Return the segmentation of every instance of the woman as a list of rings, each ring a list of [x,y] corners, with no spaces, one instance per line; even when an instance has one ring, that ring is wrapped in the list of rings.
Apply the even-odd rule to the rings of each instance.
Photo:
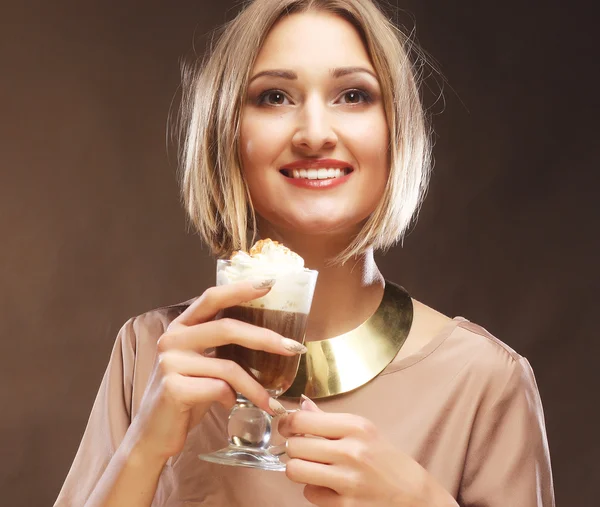
[[[396,348],[381,348],[387,362],[383,371],[366,371],[367,357],[377,345],[368,335],[354,344],[351,376],[360,384],[349,389],[342,383],[308,384],[319,405],[305,398],[299,411],[282,417],[278,430],[289,439],[286,451],[290,459],[285,474],[214,465],[196,458],[223,445],[227,413],[238,391],[272,415],[282,407],[239,366],[203,353],[217,344],[232,343],[291,356],[281,336],[240,322],[213,319],[220,309],[265,295],[277,280],[266,280],[255,285],[246,283],[210,288],[193,302],[155,310],[128,321],[121,329],[79,450],[56,504],[60,506],[190,506],[451,506],[549,506],[554,505],[551,473],[541,405],[533,374],[526,360],[481,328],[462,319],[451,319],[406,296],[411,315],[381,329],[382,344],[396,343]],[[279,240],[303,257],[307,266],[320,272],[306,337],[309,347],[340,336],[357,336],[355,331],[381,313],[384,302],[404,297],[400,288],[385,282],[374,261],[372,251],[388,247],[402,237],[425,192],[429,166],[429,144],[414,72],[407,56],[409,43],[369,0],[255,0],[226,27],[206,62],[188,84],[190,92],[185,103],[186,141],[182,151],[183,193],[190,217],[215,254],[221,257],[249,245],[247,234]],[[329,366],[342,374],[345,359],[339,355]],[[298,408],[297,397],[280,399],[286,409]],[[301,389],[289,395],[307,394]]]

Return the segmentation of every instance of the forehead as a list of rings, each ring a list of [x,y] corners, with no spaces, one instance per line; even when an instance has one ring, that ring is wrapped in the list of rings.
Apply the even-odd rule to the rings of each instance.
[[[259,53],[253,69],[256,73],[266,69],[281,68],[299,68],[314,69],[320,67],[362,66],[373,69],[366,49],[358,32],[354,26],[342,17],[331,13],[318,11],[310,11],[303,13],[297,13],[284,17],[276,23],[269,33]]]

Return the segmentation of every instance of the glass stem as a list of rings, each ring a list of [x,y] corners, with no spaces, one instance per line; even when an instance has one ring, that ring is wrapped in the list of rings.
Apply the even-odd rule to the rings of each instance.
[[[272,427],[272,418],[268,413],[256,406],[241,394],[237,393],[237,401],[230,414],[228,424],[228,436],[230,445],[232,446],[250,449],[264,450],[268,448],[271,437]]]

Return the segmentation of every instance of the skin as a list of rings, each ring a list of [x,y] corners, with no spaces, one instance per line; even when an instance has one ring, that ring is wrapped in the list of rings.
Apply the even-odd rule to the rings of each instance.
[[[298,77],[293,80],[264,76],[252,81],[242,115],[240,146],[244,172],[256,209],[261,236],[279,240],[305,258],[306,265],[320,271],[306,337],[310,341],[337,335],[357,327],[377,309],[383,293],[384,281],[370,251],[343,266],[329,266],[326,261],[344,249],[379,202],[385,188],[389,169],[387,150],[389,136],[377,77],[367,72],[357,72],[333,79],[330,68],[360,67],[376,73],[357,32],[347,21],[325,12],[309,12],[288,16],[274,26],[259,54],[251,75],[270,69],[289,69]],[[182,450],[189,430],[199,423],[214,402],[233,407],[236,390],[263,409],[273,413],[273,402],[266,391],[235,363],[205,355],[206,350],[217,345],[232,343],[289,356],[284,337],[264,329],[228,319],[213,320],[220,309],[266,295],[270,287],[257,288],[246,282],[207,289],[159,338],[154,368],[140,410],[85,506],[150,506],[163,467],[169,458]],[[352,414],[328,414],[306,401],[302,411],[284,417],[279,430],[289,437],[287,477],[305,485],[305,495],[312,504],[324,507],[336,506],[401,507],[458,505],[419,464],[386,441],[370,421]],[[333,189],[315,191],[294,187],[278,172],[281,165],[304,158],[334,158],[349,162],[355,170],[347,183]],[[402,353],[415,352],[448,323],[448,318],[415,301],[414,323]],[[264,92],[275,88],[277,92],[264,101]]]
[[[156,359],[152,374],[142,400],[140,410],[85,506],[151,506],[161,471],[169,458],[182,450],[189,431],[200,422],[213,403],[220,403],[230,409],[235,403],[235,391],[243,394],[256,405],[272,414],[271,399],[265,389],[235,363],[204,355],[206,349],[229,343],[235,343],[246,347],[289,356],[295,354],[286,349],[286,339],[274,332],[231,319],[213,319],[221,309],[266,295],[271,287],[256,288],[249,281],[207,289],[190,307],[171,323],[158,342]]]
[[[438,484],[431,478],[428,472],[407,455],[398,451],[382,436],[374,425],[366,419],[352,414],[328,414],[320,410],[312,400],[305,398],[301,404],[300,411],[291,413],[283,419],[279,426],[281,434],[288,437],[286,451],[289,457],[286,474],[292,480],[306,485],[304,495],[310,503],[323,507],[378,506],[458,506],[455,500]]]
[[[353,329],[375,311],[382,296],[384,283],[370,252],[354,262],[332,269],[325,262],[345,248],[376,206],[383,193],[389,173],[388,152],[389,134],[378,82],[373,65],[355,29],[341,18],[321,12],[310,12],[286,17],[273,27],[260,52],[252,72],[241,124],[240,149],[244,173],[259,220],[260,236],[278,240],[304,257],[306,265],[319,271],[319,286],[314,296],[307,339],[312,340],[334,336]],[[307,158],[332,158],[347,162],[355,169],[347,183],[331,190],[317,191],[298,188],[286,181],[279,171],[284,164]],[[267,76],[251,79],[262,71],[287,68],[298,76],[293,80]],[[331,69],[361,67],[369,72],[356,72],[336,79],[331,76]]]
[[[350,242],[382,197],[389,171],[387,151],[389,136],[379,85],[374,68],[358,33],[347,21],[329,13],[310,12],[286,17],[272,29],[255,63],[248,95],[242,118],[240,143],[244,173],[259,220],[261,236],[279,239],[304,257],[308,266],[319,268],[319,277],[307,335],[308,341],[332,336],[356,327],[372,313],[381,300],[382,278],[370,252],[346,266],[326,266],[327,256],[337,253]],[[354,414],[326,414],[308,400],[302,405],[305,410],[285,416],[279,430],[289,437],[287,451],[290,458],[286,473],[291,480],[305,485],[305,496],[312,504],[324,507],[345,506],[412,506],[457,505],[454,501],[419,464],[385,440],[373,423]],[[305,158],[332,158],[350,162],[355,170],[348,182],[330,190],[304,189],[292,185],[278,171],[286,163]],[[416,304],[416,333],[408,344],[408,351],[420,348],[431,334],[447,323],[448,319],[422,305]],[[349,74],[337,79],[332,77],[330,69],[358,67],[368,71]],[[259,74],[274,69],[289,69],[298,77],[291,79]]]
[[[389,172],[388,151],[389,135],[378,80],[365,48],[350,24],[334,16],[321,13],[308,13],[287,17],[276,25],[268,36],[253,69],[246,102],[242,117],[240,143],[244,175],[252,196],[255,210],[269,225],[269,229],[285,237],[292,236],[328,241],[331,235],[346,239],[358,232],[362,223],[372,212],[383,193]],[[348,183],[335,189],[320,191],[301,189],[289,184],[279,172],[280,167],[289,162],[306,158],[333,158],[348,162],[355,169]],[[275,69],[289,69],[297,75],[296,80],[258,74]],[[331,74],[331,69],[354,67],[366,70],[335,78]]]

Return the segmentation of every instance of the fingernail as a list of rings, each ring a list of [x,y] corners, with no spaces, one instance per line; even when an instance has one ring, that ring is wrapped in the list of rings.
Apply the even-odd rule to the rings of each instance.
[[[287,413],[287,411],[283,405],[275,399],[270,397],[269,402],[269,408],[277,415],[282,415]]]
[[[253,288],[257,290],[265,289],[270,288],[274,285],[276,280],[274,279],[266,279],[264,280],[259,280],[254,282],[253,284]]]
[[[301,394],[301,398],[302,400],[300,404],[300,409],[306,409],[307,406],[311,406],[315,408],[318,408],[316,404],[309,398],[303,394]]]
[[[285,349],[292,352],[299,354],[303,354],[307,351],[307,347],[306,347],[300,343],[294,340],[286,338],[282,338],[282,343]]]

